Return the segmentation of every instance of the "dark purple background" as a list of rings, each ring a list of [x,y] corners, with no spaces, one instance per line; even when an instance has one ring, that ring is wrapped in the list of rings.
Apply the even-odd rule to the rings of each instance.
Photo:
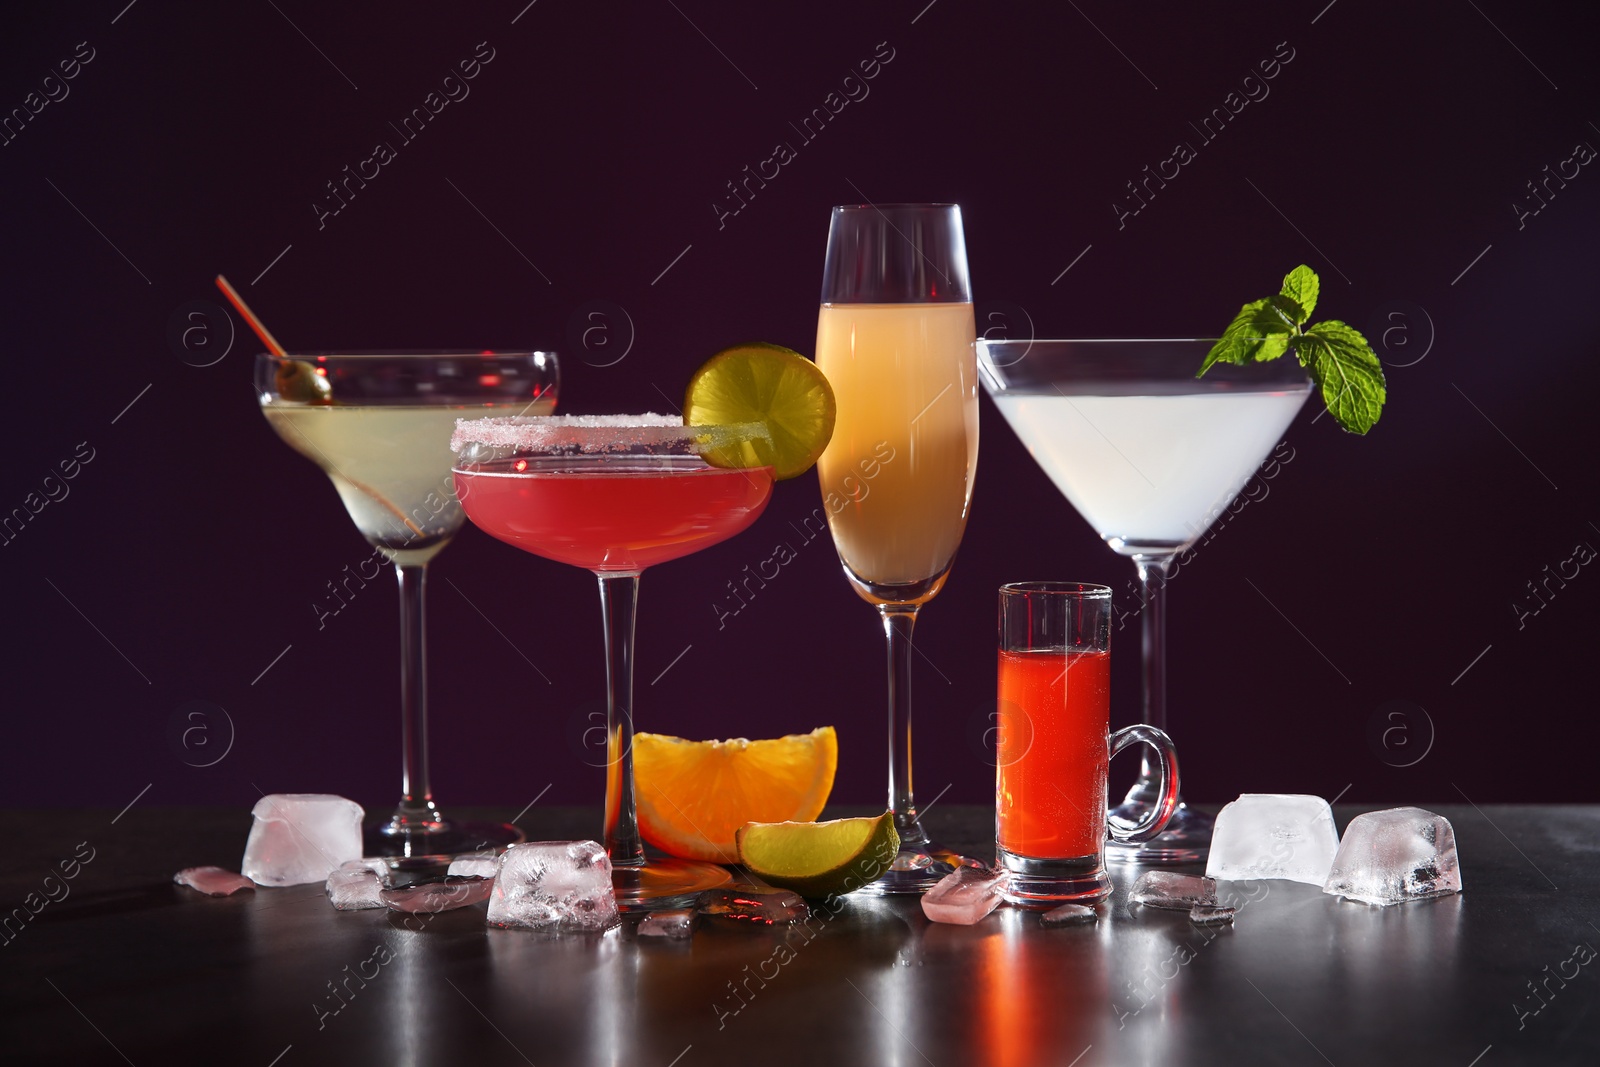
[[[620,6],[510,0],[437,15],[444,5],[346,4],[338,14],[300,0],[197,9],[111,0],[3,16],[0,108],[17,107],[84,40],[95,58],[0,151],[5,226],[3,346],[10,369],[0,509],[18,507],[85,440],[95,457],[0,553],[6,620],[0,798],[14,804],[143,803],[251,803],[263,791],[335,791],[383,808],[398,789],[396,607],[388,581],[366,588],[319,632],[312,602],[368,553],[322,474],[278,442],[256,410],[244,325],[222,360],[227,324],[174,345],[168,328],[226,272],[290,347],[542,346],[561,350],[567,412],[665,410],[700,362],[727,343],[762,338],[810,352],[829,205],[855,200],[961,202],[982,324],[1045,336],[1189,336],[1212,332],[1302,260],[1323,275],[1322,314],[1366,329],[1389,365],[1390,405],[1367,439],[1342,434],[1312,403],[1287,435],[1293,457],[1172,583],[1172,721],[1192,799],[1220,802],[1242,791],[1303,791],[1354,801],[1596,800],[1595,782],[1572,763],[1589,728],[1599,579],[1584,568],[1520,626],[1512,603],[1581,541],[1600,547],[1594,445],[1597,175],[1587,166],[1537,215],[1516,219],[1525,183],[1599,138],[1592,18],[1576,6],[1307,0],[1130,8],[1097,0],[1019,13],[953,0],[781,8],[687,0]],[[640,727],[696,737],[769,736],[834,723],[841,743],[836,800],[875,802],[884,782],[882,647],[874,613],[849,590],[827,540],[814,542],[722,630],[712,602],[819,503],[814,475],[780,487],[766,515],[742,537],[645,577],[639,644]],[[521,554],[468,528],[436,563],[431,597],[435,786],[444,803],[597,802],[603,783],[578,744],[604,685],[593,577]],[[962,555],[919,630],[917,767],[920,798],[983,802],[993,782],[982,748],[993,694],[994,588],[1008,579],[1107,581],[1124,597],[1131,574],[1056,493],[985,399],[978,485]],[[485,40],[495,58],[342,212],[319,225],[312,203]],[[1190,128],[1283,43],[1294,57],[1209,145]],[[883,42],[894,57],[811,144],[792,129]],[[1182,139],[1199,155],[1120,229],[1113,203]],[[799,156],[720,229],[713,204],[782,140]],[[1116,633],[1115,719],[1135,717],[1137,633]],[[605,331],[574,348],[593,301],[609,301]],[[181,745],[176,724],[208,726]]]

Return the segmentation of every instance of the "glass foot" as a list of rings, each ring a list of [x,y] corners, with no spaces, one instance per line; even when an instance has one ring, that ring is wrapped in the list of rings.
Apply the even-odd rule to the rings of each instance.
[[[861,887],[856,893],[869,896],[923,893],[954,870],[957,865],[983,865],[932,843],[910,844],[903,842],[889,870],[875,880]]]
[[[613,868],[613,886],[618,910],[624,914],[692,906],[700,893],[732,882],[732,875],[727,869],[712,863],[664,857],[652,859],[641,867]]]
[[[388,857],[396,870],[417,866],[431,866],[461,854],[499,849],[524,841],[525,834],[514,825],[503,823],[438,821],[423,825],[397,826],[392,819],[362,827],[365,855]]]
[[[1107,840],[1105,852],[1107,862],[1147,865],[1170,865],[1203,862],[1207,859],[1212,836],[1213,817],[1191,808],[1180,801],[1164,831],[1151,840],[1140,843],[1120,843],[1113,840]],[[1112,821],[1129,827],[1142,818],[1145,809],[1131,792],[1129,798],[1111,812]]]

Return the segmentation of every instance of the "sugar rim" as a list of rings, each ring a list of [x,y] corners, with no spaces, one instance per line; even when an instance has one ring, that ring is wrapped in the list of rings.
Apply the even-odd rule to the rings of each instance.
[[[451,441],[452,451],[458,454],[473,446],[526,452],[553,451],[569,453],[604,453],[665,446],[684,449],[697,454],[750,439],[768,436],[766,426],[756,423],[729,425],[685,426],[680,416],[651,413],[632,415],[501,416],[458,420]]]

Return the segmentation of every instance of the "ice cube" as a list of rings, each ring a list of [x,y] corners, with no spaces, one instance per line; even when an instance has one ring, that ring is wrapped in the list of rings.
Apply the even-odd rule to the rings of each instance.
[[[1094,923],[1098,921],[1098,912],[1092,907],[1071,903],[1066,903],[1046,912],[1041,916],[1040,925],[1048,927]]]
[[[1232,923],[1237,910],[1235,907],[1197,904],[1190,909],[1189,916],[1191,923],[1198,925],[1219,925]]]
[[[1197,904],[1212,906],[1217,904],[1217,882],[1212,878],[1155,870],[1151,870],[1140,876],[1130,892],[1130,902],[1153,907],[1187,911]]]
[[[792,891],[768,886],[740,885],[707,890],[698,896],[696,910],[705,916],[766,925],[791,922],[807,918],[811,911],[801,897]]]
[[[346,864],[329,873],[325,885],[325,893],[336,910],[357,910],[383,907],[384,903],[380,896],[383,889],[383,882],[377,874],[366,866]]]
[[[687,939],[692,936],[697,913],[691,909],[676,909],[651,912],[640,925],[637,932],[641,937],[660,937],[678,940]]]
[[[447,875],[494,878],[498,871],[499,853],[489,851],[461,855],[454,858],[449,865]]]
[[[556,841],[514,844],[501,856],[488,907],[487,923],[498,926],[600,931],[616,923],[618,915],[612,885],[612,866],[604,849],[594,841]]]
[[[329,873],[347,861],[362,858],[361,820],[365,812],[357,803],[338,796],[317,794],[276,794],[264,796],[253,808],[253,820],[242,864],[243,874],[262,886],[289,886],[326,881]]]
[[[1401,807],[1358,815],[1348,826],[1323,889],[1326,893],[1374,905],[1388,905],[1458,893],[1462,886],[1453,829],[1444,817],[1417,807]]]
[[[487,900],[493,887],[493,879],[479,876],[452,876],[441,882],[427,882],[400,888],[384,889],[380,894],[381,904],[395,911],[413,913],[436,913],[461,908]]]
[[[1208,877],[1230,880],[1281,879],[1323,885],[1340,842],[1329,804],[1318,796],[1283,794],[1245,794],[1225,806],[1216,818],[1206,871]]]
[[[210,896],[227,896],[244,889],[254,889],[255,885],[250,879],[216,866],[202,866],[184,869],[176,874],[173,879],[176,884],[183,885]]]
[[[936,922],[966,925],[975,924],[995,909],[1001,901],[1007,880],[1006,872],[996,872],[985,868],[961,866],[931,887],[921,898],[923,911],[929,919]]]

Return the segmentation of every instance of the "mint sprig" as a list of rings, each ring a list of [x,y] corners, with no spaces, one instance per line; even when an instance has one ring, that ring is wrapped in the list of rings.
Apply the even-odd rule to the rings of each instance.
[[[1217,362],[1240,364],[1277,359],[1291,348],[1318,386],[1327,409],[1346,431],[1364,435],[1379,419],[1387,394],[1381,363],[1362,333],[1339,320],[1327,320],[1305,327],[1321,293],[1318,275],[1302,264],[1285,276],[1280,293],[1245,304],[1209,351],[1196,377],[1202,376]]]

